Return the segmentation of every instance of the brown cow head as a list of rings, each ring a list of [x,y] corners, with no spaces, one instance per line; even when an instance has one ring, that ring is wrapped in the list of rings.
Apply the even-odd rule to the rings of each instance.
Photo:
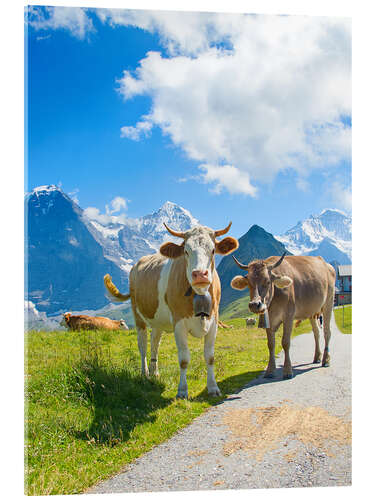
[[[233,256],[236,263],[240,268],[247,271],[247,276],[236,276],[232,279],[231,284],[232,288],[239,290],[244,290],[247,286],[249,289],[250,297],[249,308],[251,312],[258,314],[264,313],[270,305],[274,294],[274,287],[283,288],[290,286],[293,280],[287,276],[275,274],[273,270],[281,264],[285,256],[285,252],[282,257],[274,264],[268,264],[262,260],[257,260],[253,261],[246,266],[242,264]]]
[[[238,248],[238,240],[232,237],[227,237],[220,241],[215,238],[228,232],[231,226],[231,222],[225,229],[216,231],[204,226],[196,226],[184,232],[178,232],[174,231],[164,224],[169,233],[184,240],[180,245],[170,242],[164,243],[160,248],[160,253],[166,257],[174,259],[184,256],[186,267],[186,277],[192,288],[198,295],[204,295],[208,289],[212,282],[215,265],[215,261],[214,257],[215,253],[226,255]]]
[[[60,323],[60,325],[64,327],[68,327],[70,316],[71,318],[71,313],[67,312],[63,314],[62,319]]]

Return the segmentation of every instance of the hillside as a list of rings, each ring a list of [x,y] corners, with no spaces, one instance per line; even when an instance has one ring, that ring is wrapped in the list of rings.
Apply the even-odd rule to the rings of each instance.
[[[231,319],[240,318],[246,318],[253,315],[249,310],[248,306],[249,302],[249,297],[248,292],[247,294],[230,303],[225,307],[224,307],[220,313],[220,319],[224,321],[224,322]]]

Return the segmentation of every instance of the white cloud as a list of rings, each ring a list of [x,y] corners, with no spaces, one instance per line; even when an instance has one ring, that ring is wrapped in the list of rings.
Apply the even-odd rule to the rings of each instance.
[[[135,127],[131,126],[125,126],[121,128],[121,137],[126,137],[133,140],[138,141],[142,136],[149,137],[153,125],[150,121],[144,120],[146,121],[141,121],[137,123]]]
[[[121,129],[122,136],[137,140],[150,133],[152,126],[157,126],[192,159],[209,166],[202,178],[207,182],[214,182],[217,176],[216,191],[240,192],[239,176],[245,180],[242,192],[254,197],[254,184],[271,181],[279,172],[289,168],[294,169],[300,179],[306,179],[312,169],[333,167],[343,160],[351,160],[351,128],[343,124],[343,117],[351,116],[351,23],[346,19],[307,17],[169,13],[118,11],[113,16],[106,10],[101,19],[112,24],[132,24],[151,31],[158,31],[172,57],[163,57],[159,52],[149,52],[133,72],[125,71],[119,82],[119,91],[126,100],[144,94],[153,98],[149,114],[134,125],[128,124]],[[232,167],[234,178],[226,175]],[[299,186],[307,187],[302,180]]]
[[[256,188],[250,184],[249,175],[247,172],[242,172],[233,166],[231,165],[213,165],[203,164],[198,167],[204,172],[201,177],[202,182],[207,183],[214,183],[215,185],[212,191],[217,194],[221,193],[224,187],[232,194],[243,194],[253,196],[256,194]]]
[[[114,9],[97,9],[96,14],[103,23],[108,23],[111,27],[120,26],[130,26],[137,27],[152,33],[158,33],[162,42],[172,56],[181,53],[193,55],[201,51],[208,49],[212,39],[220,39],[220,34],[216,32],[215,20],[217,18],[215,14],[205,13],[184,12],[184,13],[169,11],[156,11],[136,10]]]
[[[106,205],[106,213],[111,214],[122,211],[120,209],[127,210],[127,201],[124,197],[117,196],[112,200],[110,204],[111,208],[110,209],[108,205]]]
[[[331,200],[334,205],[333,206],[343,209],[347,212],[351,212],[352,208],[352,191],[350,186],[345,186],[342,182],[338,181],[333,181],[329,189],[329,193]]]
[[[125,223],[127,218],[125,212],[127,209],[127,204],[129,200],[119,196],[116,196],[110,203],[105,205],[105,213],[100,213],[99,209],[95,207],[87,207],[84,211],[84,216],[91,220],[96,221],[104,225],[120,223]]]
[[[303,177],[298,177],[296,180],[296,187],[300,190],[304,192],[306,192],[308,191],[310,186],[307,180]]]
[[[77,38],[84,39],[88,33],[95,31],[92,21],[88,16],[86,12],[86,9],[77,7],[46,7],[28,6],[28,23],[36,30],[45,30],[50,29],[55,30],[60,29],[64,29],[68,31]]]

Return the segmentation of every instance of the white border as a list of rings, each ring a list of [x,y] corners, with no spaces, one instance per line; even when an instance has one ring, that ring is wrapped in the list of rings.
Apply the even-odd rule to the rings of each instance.
[[[317,495],[324,498],[352,498],[355,494],[367,499],[373,488],[372,473],[374,437],[374,388],[372,364],[374,349],[372,263],[374,259],[374,212],[371,207],[374,194],[374,110],[374,32],[371,2],[313,0],[309,2],[276,0],[225,0],[181,0],[177,3],[165,0],[87,1],[70,0],[61,2],[51,1],[46,5],[94,7],[135,8],[166,10],[233,12],[246,12],[268,14],[343,16],[353,18],[353,205],[354,227],[353,233],[354,307],[354,443],[353,488],[324,488],[276,490],[246,490],[211,492],[194,492],[194,496],[220,498],[233,494],[238,498],[300,498],[301,494],[307,499]],[[7,498],[23,498],[23,263],[23,10],[24,2],[17,0],[3,7],[1,37],[3,75],[1,82],[1,133],[2,141],[1,156],[1,212],[2,243],[1,247],[3,306],[2,338],[3,342],[2,371],[3,409],[1,413],[3,434],[5,438],[2,493]],[[192,493],[127,494],[126,498],[188,498]],[[41,5],[40,1],[29,1],[29,5]],[[113,495],[103,495],[103,499],[113,499]],[[56,496],[63,499],[68,496]]]

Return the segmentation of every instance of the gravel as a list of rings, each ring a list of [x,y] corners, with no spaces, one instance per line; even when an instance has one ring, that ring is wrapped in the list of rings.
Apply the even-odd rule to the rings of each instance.
[[[333,322],[330,348],[331,365],[328,369],[311,363],[314,353],[314,339],[312,333],[301,335],[292,340],[291,355],[294,373],[294,379],[282,380],[283,353],[277,360],[277,371],[274,379],[256,378],[237,393],[229,396],[221,403],[211,408],[187,427],[163,443],[130,464],[124,472],[91,488],[87,493],[151,492],[160,491],[304,487],[323,486],[346,486],[351,484],[351,441],[334,442],[321,446],[292,432],[280,437],[262,455],[261,461],[248,447],[249,441],[234,434],[230,426],[223,423],[224,416],[242,410],[247,412],[252,408],[260,411],[296,405],[300,408],[319,407],[319,414],[324,413],[329,418],[338,417],[346,429],[351,421],[351,335],[342,335]],[[238,442],[230,454],[224,454],[224,446],[234,440]]]

